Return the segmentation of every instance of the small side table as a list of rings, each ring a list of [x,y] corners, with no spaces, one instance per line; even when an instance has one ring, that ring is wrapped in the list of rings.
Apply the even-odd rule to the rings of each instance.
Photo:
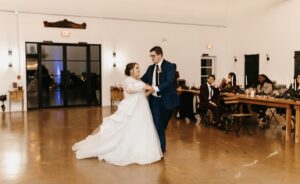
[[[22,111],[24,111],[24,105],[23,90],[10,90],[9,93],[9,110],[11,113],[11,102],[17,101],[21,101],[22,103]]]
[[[123,93],[123,89],[119,87],[115,87],[111,86],[111,106],[115,105],[114,104],[114,101],[121,101],[124,97]]]

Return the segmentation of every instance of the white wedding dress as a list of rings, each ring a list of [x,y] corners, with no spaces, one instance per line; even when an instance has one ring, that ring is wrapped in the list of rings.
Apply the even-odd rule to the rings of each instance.
[[[103,123],[101,124],[100,129],[97,133],[90,135],[83,140],[73,145],[72,149],[76,152],[76,158],[81,159],[93,157],[97,157],[100,159],[116,165],[122,166],[134,163],[141,164],[149,164],[159,160],[163,157],[161,150],[159,138],[155,127],[147,99],[144,94],[144,83],[131,77],[127,77],[123,83],[123,86],[125,98],[120,103],[116,112],[110,116],[103,119]]]

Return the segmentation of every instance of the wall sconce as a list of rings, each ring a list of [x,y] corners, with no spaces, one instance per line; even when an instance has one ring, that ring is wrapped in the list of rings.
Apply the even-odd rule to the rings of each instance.
[[[207,45],[207,49],[212,49],[213,48],[213,44],[212,43],[208,43]]]
[[[116,52],[114,50],[113,55],[113,67],[116,67]]]
[[[237,58],[238,57],[234,56],[234,62],[237,62]]]
[[[12,68],[13,64],[12,66],[12,50],[8,50],[8,67]]]
[[[269,55],[267,54],[266,56],[266,60],[269,61],[270,59]]]

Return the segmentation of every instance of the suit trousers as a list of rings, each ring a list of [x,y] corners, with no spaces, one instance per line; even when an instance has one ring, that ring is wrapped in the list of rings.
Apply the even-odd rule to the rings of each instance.
[[[215,106],[209,103],[208,102],[207,106],[203,107],[206,108],[212,111],[214,117],[214,121],[218,124],[223,124],[221,120],[221,113],[222,115],[221,110],[222,109],[218,106]]]
[[[157,130],[158,135],[160,140],[161,148],[162,152],[165,152],[166,146],[166,140],[165,131],[167,127],[169,121],[173,113],[174,109],[170,110],[165,108],[165,107],[161,98],[152,96],[150,96],[149,103],[153,118],[154,123]]]

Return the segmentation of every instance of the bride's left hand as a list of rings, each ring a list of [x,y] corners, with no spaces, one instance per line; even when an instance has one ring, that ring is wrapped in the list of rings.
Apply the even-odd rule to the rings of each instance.
[[[146,91],[151,90],[153,87],[147,84],[146,84],[144,88]]]
[[[148,85],[146,85],[148,86],[144,88],[146,89],[145,95],[146,97],[150,95],[155,91],[153,87]]]

